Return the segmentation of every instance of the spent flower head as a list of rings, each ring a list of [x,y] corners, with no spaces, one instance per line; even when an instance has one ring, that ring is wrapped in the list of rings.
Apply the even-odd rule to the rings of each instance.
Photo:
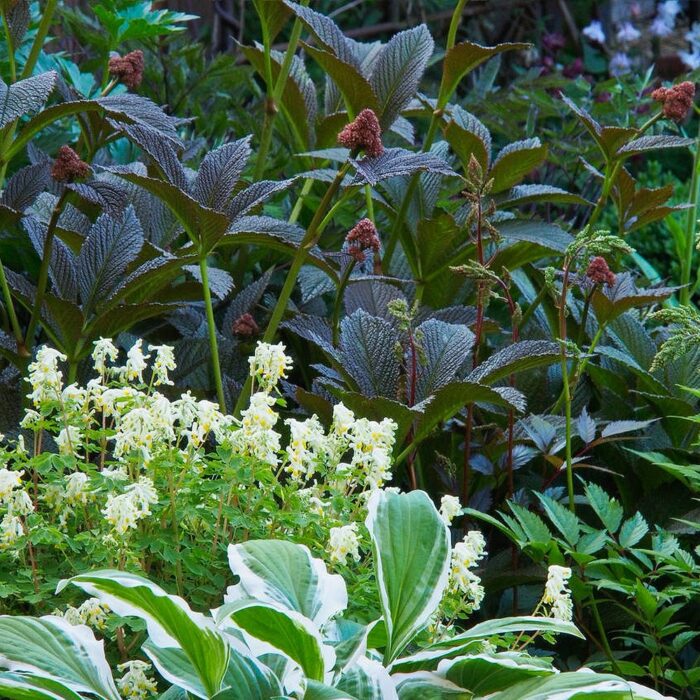
[[[363,150],[370,157],[378,157],[383,153],[384,149],[381,138],[381,128],[377,117],[373,110],[367,108],[362,110],[353,121],[346,125],[338,134],[338,142],[352,151]]]
[[[142,50],[135,50],[122,56],[117,55],[113,55],[109,60],[108,68],[110,75],[120,81],[130,89],[134,89],[140,85],[142,81],[144,68],[144,55]]]

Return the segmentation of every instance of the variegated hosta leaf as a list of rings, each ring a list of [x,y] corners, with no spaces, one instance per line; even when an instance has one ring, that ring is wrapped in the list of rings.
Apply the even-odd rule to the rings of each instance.
[[[365,523],[372,539],[377,579],[381,604],[387,631],[388,641],[384,659],[387,664],[393,661],[413,638],[426,624],[438,605],[447,584],[450,558],[450,541],[448,529],[426,493],[418,490],[404,495],[377,490],[368,502],[368,515]]]
[[[227,603],[242,600],[253,600],[272,603],[302,614],[319,627],[327,623],[329,619],[345,609],[348,601],[346,585],[340,575],[328,573],[325,563],[319,559],[312,557],[307,547],[280,540],[251,540],[244,543],[229,546],[228,554],[230,569],[240,579],[237,584],[228,588],[225,599]]]
[[[310,619],[295,611],[274,603],[251,600],[240,600],[225,605],[216,611],[217,622],[222,623],[232,621],[234,625],[261,642],[270,647],[267,651],[279,650],[300,665],[307,677],[322,682],[331,671],[335,663],[335,654],[332,648],[324,643],[319,629]],[[256,650],[254,643],[249,643],[252,649]]]
[[[147,626],[151,647],[181,649],[197,678],[197,685],[180,677],[178,663],[168,664],[163,655],[150,656],[159,671],[169,682],[180,685],[199,697],[211,697],[219,691],[229,663],[230,647],[216,629],[214,622],[210,617],[192,611],[182,598],[167,593],[147,579],[127,572],[112,570],[101,570],[62,581],[59,585],[58,592],[71,583],[108,604],[111,610],[122,616],[134,616],[144,620]]]
[[[577,672],[562,673],[544,678],[535,678],[518,683],[507,689],[488,695],[489,700],[586,700],[586,698],[612,700],[673,700],[653,690],[610,674],[598,674],[588,669],[582,669]]]
[[[360,657],[353,666],[349,667],[342,675],[335,685],[337,689],[345,691],[353,697],[365,700],[399,700],[392,678],[384,667],[377,661],[364,657]]]
[[[81,696],[62,683],[46,677],[31,674],[6,672],[0,674],[0,696],[9,700],[82,700]]]
[[[473,693],[481,696],[505,689],[514,684],[533,677],[549,676],[557,672],[548,660],[536,658],[514,652],[502,652],[491,655],[477,654],[440,662],[437,672],[448,680]]]
[[[105,700],[121,700],[114,682],[104,654],[104,643],[96,639],[91,629],[84,625],[72,625],[61,617],[49,616],[38,618],[18,616],[0,616],[0,667],[12,672],[21,672],[46,677],[65,685],[79,693],[89,693]]]
[[[418,671],[414,673],[401,673],[392,675],[400,700],[472,700],[473,695],[469,692],[451,682],[434,672],[426,671]]]

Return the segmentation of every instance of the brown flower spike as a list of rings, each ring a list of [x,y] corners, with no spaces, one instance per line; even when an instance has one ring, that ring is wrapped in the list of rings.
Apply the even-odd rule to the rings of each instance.
[[[110,75],[117,79],[130,89],[136,89],[141,83],[143,78],[144,64],[144,58],[142,50],[136,50],[126,54],[122,57],[117,55],[110,58],[108,66]]]
[[[362,218],[351,230],[347,235],[345,240],[348,245],[346,252],[352,256],[358,262],[363,262],[365,259],[365,250],[373,250],[375,254],[379,252],[380,248],[380,242],[375,225],[369,218]]]
[[[615,274],[611,271],[606,260],[602,256],[597,256],[591,260],[586,271],[586,275],[590,280],[599,285],[606,284],[609,286],[613,286],[615,284],[616,278]]]
[[[664,116],[677,122],[683,121],[692,107],[695,94],[695,86],[693,82],[685,81],[669,88],[661,87],[654,90],[651,94],[652,99],[662,103],[662,111]]]
[[[90,174],[90,166],[79,158],[79,156],[70,146],[64,145],[59,148],[57,156],[52,166],[51,173],[53,179],[59,182],[71,182],[77,179],[82,179],[86,177]]]
[[[259,328],[253,316],[249,313],[244,313],[232,323],[232,332],[237,335],[246,336],[253,336],[259,334]]]
[[[384,149],[381,139],[381,128],[376,115],[372,109],[363,109],[354,120],[345,126],[338,135],[338,142],[351,150],[364,150],[367,156],[372,157],[376,157],[382,154]]]

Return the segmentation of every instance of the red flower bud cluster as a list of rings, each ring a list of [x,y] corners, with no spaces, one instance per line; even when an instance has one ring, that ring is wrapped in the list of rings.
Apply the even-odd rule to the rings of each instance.
[[[117,79],[130,89],[134,89],[140,85],[143,79],[144,65],[144,56],[142,50],[136,50],[126,54],[122,57],[117,55],[110,57],[108,67],[110,75]]]
[[[364,109],[359,113],[355,119],[344,127],[338,135],[338,142],[351,150],[364,150],[367,156],[372,157],[376,157],[382,154],[384,149],[381,139],[381,128],[376,115],[371,109]]]
[[[615,274],[611,271],[606,260],[602,256],[597,256],[591,260],[586,271],[586,276],[596,284],[600,285],[605,284],[612,286],[615,284],[616,278]]]
[[[253,316],[249,313],[244,313],[232,323],[232,332],[237,335],[246,336],[253,336],[259,334],[259,328]]]
[[[692,107],[695,94],[695,86],[693,82],[686,81],[668,88],[662,87],[658,88],[651,93],[652,99],[662,103],[662,110],[664,116],[677,122],[683,121]]]
[[[82,179],[86,177],[90,174],[90,166],[79,158],[79,156],[70,146],[64,145],[59,148],[57,156],[52,166],[51,173],[53,179],[59,182],[71,182],[77,179]]]
[[[362,218],[351,230],[347,235],[345,240],[348,245],[346,252],[355,258],[356,262],[363,262],[365,259],[365,250],[372,250],[377,254],[380,249],[380,242],[376,228],[372,221],[367,218]]]

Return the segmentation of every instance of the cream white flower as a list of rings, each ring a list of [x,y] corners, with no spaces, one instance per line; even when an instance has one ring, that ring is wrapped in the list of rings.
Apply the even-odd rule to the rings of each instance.
[[[34,505],[28,493],[24,489],[13,490],[6,502],[8,512],[12,515],[26,516],[34,511]]]
[[[332,429],[340,436],[345,436],[351,429],[355,421],[355,414],[341,402],[334,406],[333,411],[333,420]]]
[[[352,468],[360,471],[364,476],[365,482],[372,491],[381,487],[391,479],[391,452],[394,442],[397,425],[392,419],[385,419],[379,422],[362,418],[355,421],[349,441],[354,453],[351,464]]]
[[[271,408],[275,403],[275,398],[265,392],[257,392],[251,396],[249,407],[242,412],[239,429],[231,432],[227,438],[233,450],[241,454],[256,458],[274,466],[279,463],[280,435],[274,429],[278,419],[278,414]]]
[[[262,390],[268,392],[275,388],[279,380],[287,376],[287,371],[292,367],[292,361],[285,353],[286,346],[281,343],[274,345],[258,341],[253,357],[249,357],[250,374],[257,382]]]
[[[84,409],[88,394],[85,388],[82,388],[74,383],[64,388],[62,394],[62,400],[65,408],[69,410],[81,411]]]
[[[130,381],[138,380],[139,383],[143,383],[143,372],[148,366],[146,361],[151,356],[143,353],[142,346],[143,340],[139,339],[132,346],[127,353],[127,361],[123,373],[125,378]]]
[[[118,670],[125,674],[117,681],[117,686],[123,697],[127,700],[144,700],[150,695],[156,694],[157,690],[157,684],[145,674],[151,669],[151,665],[138,659],[121,664],[117,666]]]
[[[39,424],[43,419],[40,413],[32,409],[26,409],[24,416],[20,423],[20,427],[24,429],[33,430],[38,429]]]
[[[120,418],[117,432],[115,436],[114,453],[115,457],[122,457],[134,451],[140,452],[145,463],[151,460],[151,449],[154,437],[154,423],[152,413],[146,408],[138,407],[131,410]]]
[[[46,401],[55,401],[59,399],[62,389],[62,373],[58,368],[59,361],[66,361],[67,356],[48,346],[42,346],[37,353],[36,360],[30,364],[28,378],[32,391],[28,396],[33,402],[35,406],[39,407]]]
[[[128,530],[136,528],[138,517],[138,512],[133,499],[128,493],[117,495],[110,495],[102,512],[108,522],[117,534],[122,535],[126,534]]]
[[[303,421],[288,418],[285,422],[290,428],[290,440],[286,450],[288,458],[288,463],[285,469],[296,480],[305,479],[311,476],[315,470],[317,461],[326,449],[326,437],[322,426],[315,415],[308,419]]]
[[[54,438],[59,449],[59,453],[63,455],[75,455],[80,447],[82,443],[83,436],[81,430],[75,426],[69,425],[60,430],[59,434]]]
[[[573,605],[567,585],[572,573],[571,568],[555,565],[551,565],[548,569],[548,576],[542,601],[544,603],[551,606],[550,611],[552,617],[566,621],[571,621],[573,617]]]
[[[454,518],[461,514],[462,511],[462,507],[458,498],[451,495],[446,495],[442,497],[439,511],[441,517],[445,523],[449,526]]]
[[[484,591],[479,577],[471,571],[485,555],[485,541],[482,534],[478,531],[469,531],[462,541],[454,546],[452,554],[449,584],[452,591],[460,592],[468,600],[470,609],[475,611],[479,608],[484,596]]]
[[[107,359],[114,363],[119,355],[119,350],[113,343],[111,339],[101,338],[94,343],[94,348],[91,356],[93,360],[94,368],[98,373],[103,374],[107,372]]]
[[[18,516],[7,513],[0,522],[0,550],[8,549],[13,546],[16,542],[24,533],[21,520]]]
[[[151,515],[150,505],[157,503],[158,499],[158,494],[154,487],[153,481],[147,477],[140,477],[138,481],[128,486],[126,492],[130,497],[134,503],[138,519]]]
[[[348,557],[352,557],[355,561],[359,561],[360,557],[359,550],[359,537],[357,532],[358,526],[356,522],[351,524],[339,527],[334,527],[330,529],[330,537],[329,541],[330,555],[330,562],[345,564]]]
[[[174,383],[169,379],[168,372],[176,370],[176,365],[173,347],[166,345],[161,345],[157,346],[150,346],[149,350],[157,352],[152,366],[154,381],[154,385],[171,385]]]
[[[89,480],[87,474],[80,472],[75,472],[65,477],[66,484],[65,491],[65,500],[72,505],[83,505],[87,503],[89,493],[87,487]]]
[[[72,625],[87,625],[103,631],[106,627],[107,616],[110,610],[109,606],[101,601],[97,598],[88,598],[77,608],[69,606],[63,611],[55,610],[53,614],[62,617]]]
[[[3,467],[0,471],[0,502],[4,502],[9,497],[13,490],[21,485],[21,479],[24,474],[24,470],[16,471],[11,471]]]

